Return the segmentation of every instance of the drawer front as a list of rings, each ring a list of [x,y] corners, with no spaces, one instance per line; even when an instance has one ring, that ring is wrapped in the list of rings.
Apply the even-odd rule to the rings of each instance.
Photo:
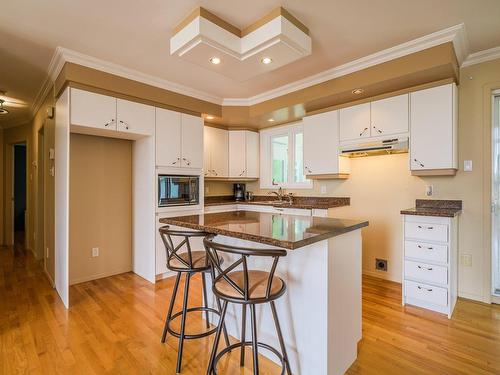
[[[441,306],[448,306],[448,293],[447,289],[428,285],[411,281],[405,280],[405,296],[409,297],[430,303]]]
[[[405,241],[405,257],[408,257],[418,259],[424,261],[447,263],[448,261],[448,245],[439,245],[422,242]]]
[[[444,242],[448,242],[448,225],[440,224],[425,223],[413,222],[405,222],[405,238],[412,238],[430,241]]]
[[[432,265],[425,263],[416,262],[412,261],[405,261],[405,279],[410,278],[420,280],[427,282],[436,283],[444,285],[448,285],[448,271],[447,267]]]

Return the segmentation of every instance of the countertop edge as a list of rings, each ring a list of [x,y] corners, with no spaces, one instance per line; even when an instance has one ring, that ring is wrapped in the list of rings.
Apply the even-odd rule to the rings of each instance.
[[[410,209],[400,210],[400,214],[404,215],[419,216],[426,216],[443,217],[447,217],[452,218],[457,216],[461,214],[462,210],[444,209],[414,208],[408,208]]]

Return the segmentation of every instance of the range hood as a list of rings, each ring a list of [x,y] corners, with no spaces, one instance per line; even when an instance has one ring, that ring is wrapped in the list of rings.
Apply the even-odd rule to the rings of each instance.
[[[339,152],[340,156],[344,156],[353,158],[356,157],[361,157],[377,155],[382,155],[408,152],[408,136],[403,137],[392,137],[375,141],[363,142],[340,146]]]

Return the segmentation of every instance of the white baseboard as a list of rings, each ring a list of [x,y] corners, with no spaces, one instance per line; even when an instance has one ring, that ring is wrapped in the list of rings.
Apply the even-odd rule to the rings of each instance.
[[[463,298],[480,302],[485,302],[482,295],[480,295],[464,292],[458,291],[458,297],[459,297]]]
[[[164,273],[156,275],[156,281],[168,278],[176,275],[176,272],[174,271],[170,271],[170,270]]]
[[[69,285],[73,285],[81,283],[98,279],[113,276],[120,274],[126,273],[132,271],[132,268],[128,268],[126,269],[108,272],[97,274],[87,276],[70,280]]]
[[[55,289],[55,283],[53,279],[52,279],[50,275],[44,267],[44,273],[48,279],[53,289],[54,287]]]
[[[388,273],[384,271],[368,270],[362,270],[362,274],[382,279],[399,283],[401,283],[401,280],[395,276]]]

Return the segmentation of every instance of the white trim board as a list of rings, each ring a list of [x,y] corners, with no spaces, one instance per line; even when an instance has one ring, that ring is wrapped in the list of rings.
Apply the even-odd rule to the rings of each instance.
[[[470,54],[467,58],[463,63],[461,67],[465,67],[485,62],[497,59],[500,59],[500,46],[499,46],[486,50],[485,50]]]

